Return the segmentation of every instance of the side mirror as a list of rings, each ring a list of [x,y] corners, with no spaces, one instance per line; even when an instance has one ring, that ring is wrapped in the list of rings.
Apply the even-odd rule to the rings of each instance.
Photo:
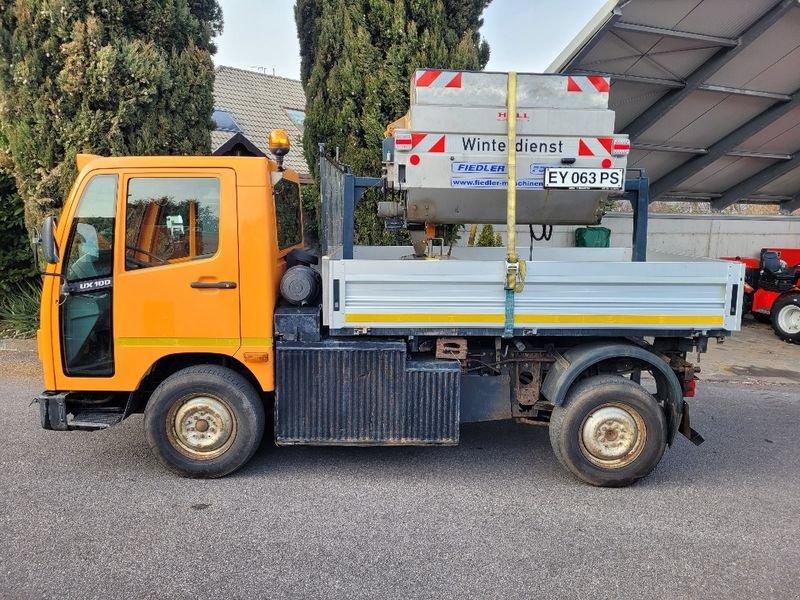
[[[43,220],[40,237],[42,252],[44,260],[50,264],[57,264],[59,260],[57,247],[55,239],[55,230],[57,223],[57,218],[54,216],[48,216]]]

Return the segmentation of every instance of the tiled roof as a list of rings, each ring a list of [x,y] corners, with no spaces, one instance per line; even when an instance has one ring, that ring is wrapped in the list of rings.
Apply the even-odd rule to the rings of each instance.
[[[261,73],[224,66],[216,68],[214,89],[215,109],[230,112],[248,139],[268,156],[267,139],[270,130],[277,128],[285,129],[289,134],[292,145],[292,149],[285,159],[286,166],[295,170],[302,175],[306,175],[310,172],[302,155],[301,130],[290,117],[286,109],[305,111],[305,95],[300,81]],[[233,136],[232,131],[212,131],[212,150],[215,150]]]
[[[236,134],[230,131],[215,130],[211,132],[211,137],[212,151],[215,151],[232,137]]]

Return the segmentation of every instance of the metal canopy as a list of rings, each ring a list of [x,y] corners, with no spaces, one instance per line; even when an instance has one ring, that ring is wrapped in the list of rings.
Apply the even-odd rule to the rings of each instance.
[[[612,77],[610,107],[616,111],[616,129],[629,134],[633,143],[628,167],[645,169],[651,180],[651,199],[709,201],[719,211],[737,202],[778,203],[785,214],[800,209],[800,0],[610,0],[547,71],[566,74],[602,74]]]

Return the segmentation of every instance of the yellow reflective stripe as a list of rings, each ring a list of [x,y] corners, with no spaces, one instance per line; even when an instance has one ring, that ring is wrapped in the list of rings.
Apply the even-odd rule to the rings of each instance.
[[[246,337],[241,339],[237,338],[165,337],[122,337],[116,339],[117,346],[138,347],[170,347],[193,346],[220,347],[228,348],[242,346],[273,346],[273,338],[269,337]]]
[[[243,337],[242,340],[242,346],[273,346],[273,338],[269,337]]]
[[[719,316],[687,315],[594,315],[517,314],[514,321],[519,324],[547,323],[552,324],[584,324],[588,325],[613,324],[657,325],[724,325],[724,318]],[[505,321],[503,315],[497,314],[384,314],[350,313],[345,315],[345,322],[350,323],[495,323],[501,324]]]
[[[592,324],[638,324],[661,325],[723,325],[725,318],[718,316],[676,315],[516,315],[515,322],[523,323],[553,323]]]
[[[195,347],[193,346],[235,348],[240,346],[241,342],[239,338],[185,337],[120,337],[115,340],[117,346],[130,347]]]
[[[359,314],[347,313],[345,317],[346,322],[384,322],[389,323],[414,322],[418,323],[425,322],[473,322],[496,323],[503,323],[504,319],[503,315],[490,314]]]

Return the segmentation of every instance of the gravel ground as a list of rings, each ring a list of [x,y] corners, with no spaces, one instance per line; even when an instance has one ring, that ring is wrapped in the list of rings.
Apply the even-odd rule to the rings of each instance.
[[[28,404],[41,385],[34,378],[5,374],[0,381],[0,423],[6,442],[0,454],[0,595],[4,598],[386,598],[745,598],[800,598],[800,461],[795,436],[800,417],[800,394],[791,386],[703,385],[694,406],[694,425],[708,440],[698,449],[681,437],[652,475],[635,486],[620,490],[592,488],[573,479],[554,462],[545,428],[508,424],[465,425],[460,447],[443,449],[399,448],[275,448],[266,443],[247,468],[222,481],[195,481],[176,478],[163,470],[146,447],[139,415],[102,433],[50,432],[39,429],[37,408]]]

